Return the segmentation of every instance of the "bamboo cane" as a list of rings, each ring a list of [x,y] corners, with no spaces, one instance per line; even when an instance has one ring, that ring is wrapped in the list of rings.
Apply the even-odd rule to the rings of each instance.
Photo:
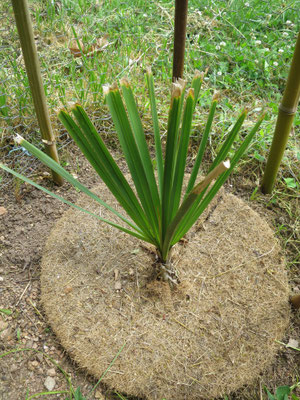
[[[263,193],[268,194],[272,192],[273,187],[280,164],[288,139],[293,122],[296,113],[300,95],[300,31],[299,33],[290,69],[286,86],[281,103],[279,107],[278,116],[271,148],[268,158],[261,189]]]
[[[183,77],[184,60],[185,46],[186,34],[187,16],[188,4],[188,0],[175,0],[175,18],[174,41],[173,68],[173,81],[179,78]]]
[[[46,153],[54,160],[59,163],[59,160],[56,148],[55,137],[52,131],[50,119],[47,107],[46,101],[37,52],[34,39],[32,26],[28,6],[27,0],[12,0],[15,18],[20,40],[25,64],[36,113]],[[54,182],[60,185],[63,183],[62,177],[53,171],[51,171]]]

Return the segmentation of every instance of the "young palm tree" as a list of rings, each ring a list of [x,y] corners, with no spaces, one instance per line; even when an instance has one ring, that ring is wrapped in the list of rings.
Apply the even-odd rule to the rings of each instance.
[[[213,99],[194,165],[185,191],[183,192],[184,176],[193,114],[197,101],[202,81],[202,75],[196,74],[185,99],[185,82],[181,79],[172,84],[171,101],[169,112],[165,150],[163,155],[154,91],[153,74],[148,70],[147,79],[151,108],[155,145],[155,157],[157,168],[157,180],[132,90],[128,81],[123,78],[120,83],[121,92],[116,84],[104,88],[105,96],[135,188],[135,193],[109,152],[97,131],[80,105],[76,105],[71,109],[73,116],[64,111],[59,112],[59,118],[92,166],[125,211],[126,215],[122,215],[81,184],[57,163],[20,136],[16,137],[17,142],[82,192],[86,193],[92,199],[108,209],[120,219],[121,225],[105,219],[67,201],[0,163],[0,167],[70,205],[83,211],[137,238],[155,245],[165,280],[172,280],[170,266],[168,265],[170,250],[190,229],[214,197],[246,150],[262,121],[263,115],[258,121],[229,161],[227,157],[246,116],[246,111],[242,112],[227,137],[209,169],[207,176],[199,182],[196,181],[208,139],[217,105],[217,97]]]

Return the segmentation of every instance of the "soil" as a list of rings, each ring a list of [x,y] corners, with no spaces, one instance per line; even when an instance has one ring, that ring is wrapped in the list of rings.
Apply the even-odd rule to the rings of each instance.
[[[66,354],[49,326],[40,303],[40,263],[44,244],[55,222],[69,207],[37,190],[24,184],[20,186],[15,181],[1,189],[0,207],[3,207],[0,218],[0,309],[12,310],[12,315],[0,314],[0,354],[16,349],[29,348],[34,351],[12,353],[0,359],[0,400],[20,400],[26,398],[26,393],[32,394],[46,390],[45,383],[46,379],[53,378],[55,382],[54,390],[68,390],[68,385],[63,375],[44,354],[56,361],[70,376],[75,388],[79,386],[86,397],[96,382],[76,365]],[[257,382],[240,390],[232,396],[232,399],[256,399],[265,398],[262,389],[266,385],[272,392],[277,386],[294,384],[300,372],[300,352],[278,344],[278,353],[275,361],[271,367],[261,375]],[[97,179],[75,150],[68,147],[69,164],[77,167],[72,172],[77,174],[80,180],[90,188],[97,183]],[[252,201],[251,205],[268,220],[270,224],[284,221],[285,226],[290,226],[294,223],[285,210],[277,206],[270,209]],[[246,178],[236,179],[232,178],[226,188],[248,200],[257,185]],[[290,325],[283,340],[285,344],[291,339],[300,340],[300,314],[293,309]],[[49,179],[41,173],[39,179],[47,187],[68,199],[75,201],[78,195],[66,183],[62,188],[54,187]],[[300,280],[295,265],[290,274],[291,291],[300,292]],[[99,387],[88,399],[109,398],[115,397],[104,386]],[[287,252],[288,262],[296,258],[296,253],[291,250]],[[66,399],[66,394],[51,395],[51,398]]]

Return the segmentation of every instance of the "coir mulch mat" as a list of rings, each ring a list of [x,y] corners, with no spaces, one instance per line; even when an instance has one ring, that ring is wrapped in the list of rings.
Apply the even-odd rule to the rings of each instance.
[[[175,245],[172,254],[172,262],[179,274],[180,284],[172,290],[167,283],[156,280],[154,248],[74,209],[67,211],[54,228],[47,242],[42,263],[42,302],[52,328],[64,347],[78,364],[97,378],[101,377],[119,350],[124,348],[102,381],[110,387],[125,394],[150,399],[210,399],[233,391],[255,379],[272,361],[277,348],[276,341],[282,338],[289,319],[288,284],[284,261],[280,247],[272,231],[264,220],[240,199],[221,190],[217,197],[188,234],[185,240]],[[79,204],[104,217],[115,219],[108,212],[84,197],[80,197]],[[103,200],[117,208],[117,203],[103,184],[94,189]]]

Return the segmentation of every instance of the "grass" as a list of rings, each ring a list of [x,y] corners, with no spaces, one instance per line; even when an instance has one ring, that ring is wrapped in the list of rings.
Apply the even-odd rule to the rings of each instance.
[[[77,101],[84,106],[96,124],[110,137],[113,132],[106,108],[102,107],[103,99],[102,85],[128,75],[135,90],[140,112],[144,117],[146,132],[153,133],[150,121],[150,104],[146,97],[143,81],[145,68],[151,66],[158,89],[156,95],[160,104],[159,117],[162,133],[166,132],[169,87],[172,67],[172,52],[174,1],[147,2],[143,0],[134,1],[134,7],[128,2],[117,0],[102,2],[82,0],[41,1],[29,0],[30,7],[45,89],[53,126],[58,138],[58,146],[62,146],[71,141],[57,119],[57,110]],[[280,0],[268,2],[254,0],[247,2],[205,0],[201,2],[190,0],[189,5],[185,70],[185,78],[191,82],[195,69],[208,70],[200,97],[194,125],[196,140],[204,124],[213,92],[218,89],[222,98],[218,107],[219,121],[214,125],[210,149],[212,157],[232,125],[234,119],[245,105],[249,110],[248,119],[249,126],[257,118],[263,108],[267,111],[266,119],[254,144],[249,160],[258,163],[263,169],[272,138],[277,111],[292,55],[299,24],[297,9],[300,0],[291,1],[287,4]],[[13,165],[15,158],[22,159],[18,168],[18,172],[28,172],[28,165],[33,159],[23,155],[23,149],[13,144],[12,137],[17,132],[41,148],[39,132],[28,87],[28,81],[22,59],[11,8],[8,3],[2,1],[0,8],[7,17],[4,22],[3,50],[0,55],[0,79],[3,84],[0,90],[0,139],[2,147],[1,154],[7,164]],[[297,170],[300,166],[299,131],[300,119],[299,113],[295,120],[295,129],[289,141],[280,178],[293,178],[299,184]],[[90,51],[90,56],[86,56],[85,49],[96,49],[98,41],[105,44],[99,52]],[[69,49],[74,46],[84,51],[81,57],[75,57]]]
[[[128,2],[113,0],[101,3],[97,2],[64,0],[54,2],[47,0],[39,2],[31,0],[29,3],[34,24],[35,34],[49,107],[52,113],[70,102],[80,102],[84,107],[88,106],[91,113],[99,112],[102,98],[102,84],[128,74],[134,80],[133,87],[142,81],[144,68],[150,65],[155,76],[155,81],[161,84],[162,98],[168,89],[172,66],[172,50],[174,1],[147,2],[140,0],[134,2],[134,7]],[[244,1],[201,1],[191,0],[189,4],[187,49],[186,54],[185,75],[190,82],[195,69],[203,70],[209,68],[206,78],[206,85],[201,102],[207,106],[213,90],[219,90],[224,99],[221,111],[225,127],[232,121],[227,119],[228,108],[237,109],[243,104],[255,109],[265,106],[271,111],[278,106],[287,73],[299,24],[296,11],[300,1],[292,1],[287,5],[280,0],[276,0],[271,3],[253,0],[244,5]],[[4,83],[3,92],[9,112],[5,119],[16,116],[20,118],[32,114],[32,108],[26,75],[20,54],[16,29],[12,28],[4,41],[5,50],[0,57],[1,72],[0,78]],[[105,38],[107,47],[90,57],[85,56],[74,58],[69,49],[77,41],[87,48],[97,45],[97,40]],[[139,85],[138,95],[145,112],[149,112],[149,104],[143,102],[145,96],[143,85]],[[8,16],[7,27],[12,25],[12,9],[3,3],[1,7]],[[160,111],[165,115],[166,106]],[[274,123],[273,115],[269,122]]]
[[[58,136],[59,148],[69,142],[69,138],[57,121],[57,111],[71,102],[79,102],[88,110],[89,114],[109,142],[114,143],[114,131],[106,109],[100,106],[103,102],[102,84],[128,75],[134,88],[147,133],[152,134],[150,122],[150,106],[142,83],[145,67],[151,66],[158,89],[156,93],[160,107],[158,111],[162,132],[166,133],[169,84],[171,80],[174,1],[162,0],[158,2],[141,0],[126,2],[119,0],[102,1],[74,0],[29,0],[45,89],[53,126]],[[218,122],[214,124],[207,160],[212,158],[232,125],[234,119],[244,106],[249,107],[248,122],[250,126],[265,107],[267,116],[251,150],[248,160],[243,162],[233,179],[239,181],[240,174],[258,185],[272,138],[277,112],[292,56],[293,48],[299,28],[299,0],[284,1],[240,0],[190,0],[189,5],[185,67],[185,77],[190,81],[195,69],[208,70],[200,96],[194,127],[195,143],[202,131],[214,90],[220,91],[221,100],[217,110]],[[8,165],[16,167],[20,173],[34,173],[33,160],[22,149],[15,146],[12,140],[14,134],[19,133],[35,144],[40,144],[38,128],[28,87],[28,81],[22,60],[17,34],[9,0],[0,3],[0,10],[6,18],[2,18],[0,65],[0,155]],[[282,211],[286,217],[282,219],[276,217],[275,226],[288,258],[288,266],[296,275],[300,264],[299,251],[300,242],[299,233],[300,220],[298,203],[300,179],[300,114],[298,111],[275,189],[271,196],[263,197],[252,187],[252,200]],[[92,57],[83,56],[75,58],[69,50],[74,40],[91,47],[97,45],[97,40],[105,38],[107,46]],[[7,182],[7,176],[0,177],[0,184]],[[194,151],[191,147],[190,156],[194,157]]]

